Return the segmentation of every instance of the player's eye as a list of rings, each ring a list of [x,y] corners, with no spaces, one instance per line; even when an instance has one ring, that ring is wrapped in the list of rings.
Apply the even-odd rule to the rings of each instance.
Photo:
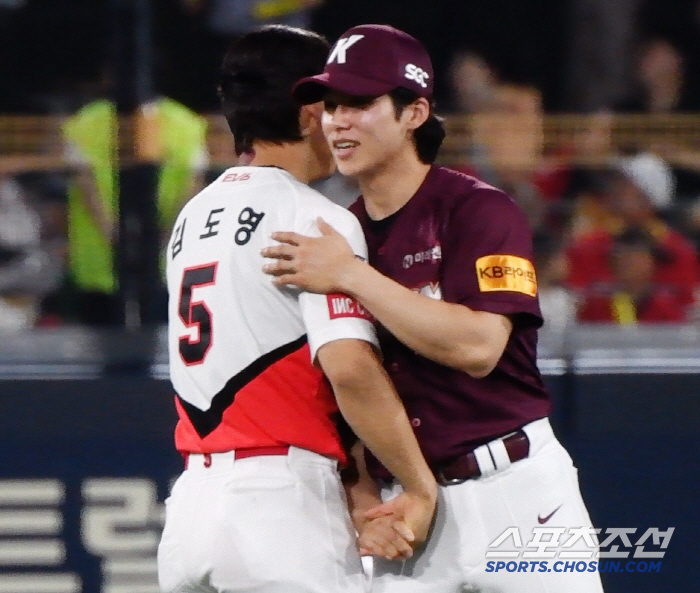
[[[355,97],[348,103],[348,106],[359,109],[366,109],[372,106],[375,102],[377,98],[372,96],[361,96]]]
[[[324,108],[327,113],[332,114],[336,111],[339,106],[347,107],[347,108],[364,110],[372,106],[377,99],[377,97],[371,96],[346,96],[344,95],[337,98],[328,98],[324,100]]]

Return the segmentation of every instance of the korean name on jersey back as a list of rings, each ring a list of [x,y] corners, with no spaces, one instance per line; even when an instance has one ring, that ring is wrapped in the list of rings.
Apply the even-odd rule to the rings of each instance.
[[[228,171],[188,203],[178,217],[168,250],[169,328],[170,376],[176,391],[180,419],[175,440],[180,451],[212,452],[236,448],[287,443],[342,458],[328,415],[335,409],[332,394],[321,388],[323,376],[313,363],[317,349],[329,340],[353,338],[376,343],[376,336],[364,310],[339,295],[335,298],[276,287],[261,270],[265,262],[260,253],[274,230],[290,230],[307,234],[314,231],[316,217],[321,216],[345,235],[357,254],[366,258],[366,247],[358,221],[354,217],[284,171],[276,168],[243,167]]]

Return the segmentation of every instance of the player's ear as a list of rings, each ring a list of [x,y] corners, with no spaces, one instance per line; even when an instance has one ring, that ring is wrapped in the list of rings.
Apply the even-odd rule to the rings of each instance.
[[[430,102],[425,98],[421,97],[406,107],[402,115],[407,118],[407,124],[410,130],[415,130],[425,123],[430,115]]]
[[[299,119],[299,126],[302,137],[306,138],[312,135],[320,126],[321,118],[323,111],[323,102],[318,102],[316,103],[302,106],[300,110]]]

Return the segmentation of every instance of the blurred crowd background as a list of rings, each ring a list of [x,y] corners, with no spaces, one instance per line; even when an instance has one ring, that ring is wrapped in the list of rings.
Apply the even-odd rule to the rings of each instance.
[[[0,332],[79,324],[130,327],[165,322],[166,314],[160,255],[181,204],[235,161],[230,135],[219,113],[216,87],[219,64],[227,44],[233,37],[261,23],[278,22],[311,28],[334,40],[347,28],[365,22],[388,23],[410,32],[426,44],[436,65],[436,110],[446,118],[448,135],[438,161],[505,189],[527,211],[535,235],[536,263],[546,332],[562,332],[575,323],[597,322],[611,324],[698,323],[700,311],[700,2],[693,0],[164,0],[0,0]],[[317,185],[330,199],[347,206],[357,194],[352,182],[336,175]]]

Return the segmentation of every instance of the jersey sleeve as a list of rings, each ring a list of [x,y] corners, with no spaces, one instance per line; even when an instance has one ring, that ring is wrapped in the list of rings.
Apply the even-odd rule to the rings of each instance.
[[[475,194],[460,204],[451,214],[442,251],[443,258],[442,285],[445,297],[450,301],[466,305],[471,309],[507,315],[518,315],[529,323],[540,326],[542,321],[537,295],[537,280],[533,263],[532,236],[529,224],[523,212],[506,194],[494,188],[479,188]]]
[[[342,293],[337,293],[325,295],[303,292],[298,296],[310,348],[312,360],[315,360],[318,349],[324,344],[341,339],[356,339],[366,341],[379,348],[371,315],[354,299]],[[331,211],[323,212],[323,218],[345,237],[356,255],[364,259],[367,259],[367,246],[359,223],[353,215],[339,207]],[[316,225],[314,216],[313,221],[300,224],[299,233],[318,237],[320,233]]]

